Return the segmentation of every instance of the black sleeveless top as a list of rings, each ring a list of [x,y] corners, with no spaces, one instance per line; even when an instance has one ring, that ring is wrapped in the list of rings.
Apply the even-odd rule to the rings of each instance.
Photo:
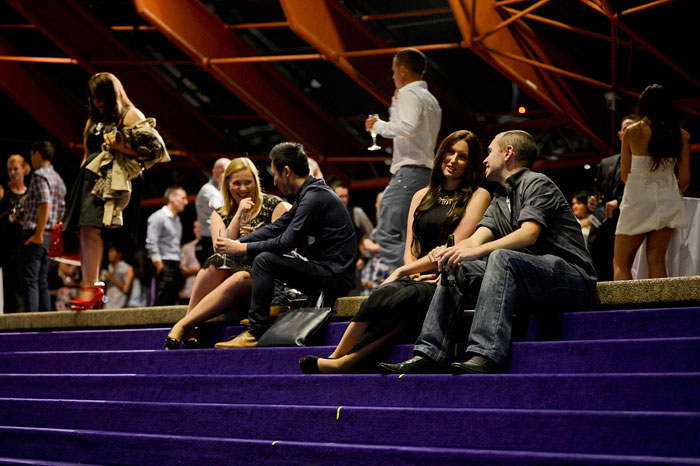
[[[437,247],[446,244],[448,235],[452,233],[457,226],[460,219],[456,220],[453,225],[449,225],[442,227],[449,212],[452,206],[452,203],[445,205],[436,202],[430,209],[424,212],[418,220],[414,220],[413,225],[414,236],[418,235],[421,239],[421,252],[418,259],[426,255],[432,250]],[[448,197],[454,192],[442,190],[442,197]]]

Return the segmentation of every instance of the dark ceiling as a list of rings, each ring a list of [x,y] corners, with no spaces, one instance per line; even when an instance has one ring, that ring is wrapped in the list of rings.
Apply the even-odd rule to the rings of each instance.
[[[393,89],[390,67],[394,49],[411,46],[422,48],[431,62],[426,79],[445,112],[441,136],[463,127],[475,131],[484,143],[501,130],[519,128],[534,134],[542,152],[536,169],[593,179],[580,168],[618,151],[616,129],[622,115],[632,112],[638,93],[654,81],[670,88],[684,127],[692,133],[693,152],[699,151],[700,65],[692,48],[697,43],[695,15],[690,11],[691,1],[595,0],[412,0],[390,1],[348,0],[110,0],[0,0],[0,100],[5,116],[0,132],[0,151],[3,160],[13,152],[27,154],[30,141],[48,138],[57,142],[63,155],[56,163],[69,179],[78,164],[86,106],[85,85],[92,72],[111,71],[121,79],[130,98],[148,116],[154,116],[173,154],[173,163],[150,169],[144,196],[154,204],[166,186],[176,182],[195,192],[216,157],[246,155],[263,162],[273,144],[288,139],[302,142],[323,167],[327,176],[347,180],[353,190],[375,191],[387,183],[391,141],[379,139],[385,150],[374,153],[365,151],[370,141],[362,123],[370,112],[385,116]]]

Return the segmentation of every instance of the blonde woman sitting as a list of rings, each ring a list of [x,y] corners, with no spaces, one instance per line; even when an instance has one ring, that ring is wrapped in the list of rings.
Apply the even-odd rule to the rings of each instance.
[[[244,256],[226,257],[219,254],[214,254],[205,261],[197,275],[186,315],[174,325],[165,341],[165,349],[178,349],[182,340],[185,348],[197,348],[198,344],[194,331],[196,325],[240,305],[246,305],[250,295],[252,260]],[[211,228],[213,243],[220,237],[236,239],[276,220],[289,209],[290,205],[277,196],[261,193],[258,170],[250,159],[242,157],[232,160],[226,169],[222,189],[224,204],[221,208],[213,212],[211,218]]]

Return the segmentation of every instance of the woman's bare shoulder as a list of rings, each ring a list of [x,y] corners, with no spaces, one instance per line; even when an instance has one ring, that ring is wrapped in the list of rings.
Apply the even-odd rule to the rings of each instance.
[[[685,143],[689,142],[691,136],[689,132],[684,129],[681,128],[681,133],[682,141]]]
[[[127,112],[124,117],[123,124],[125,126],[130,126],[135,124],[141,121],[145,118],[144,114],[137,108],[131,106]]]
[[[412,202],[420,202],[427,193],[429,189],[428,187],[424,187],[417,191],[414,195],[412,199]]]

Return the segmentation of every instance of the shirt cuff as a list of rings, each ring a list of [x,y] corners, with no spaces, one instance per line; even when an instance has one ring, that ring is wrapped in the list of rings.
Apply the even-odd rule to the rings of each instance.
[[[156,253],[155,253],[151,255],[151,259],[153,263],[160,262],[162,262],[162,258],[160,254]]]

